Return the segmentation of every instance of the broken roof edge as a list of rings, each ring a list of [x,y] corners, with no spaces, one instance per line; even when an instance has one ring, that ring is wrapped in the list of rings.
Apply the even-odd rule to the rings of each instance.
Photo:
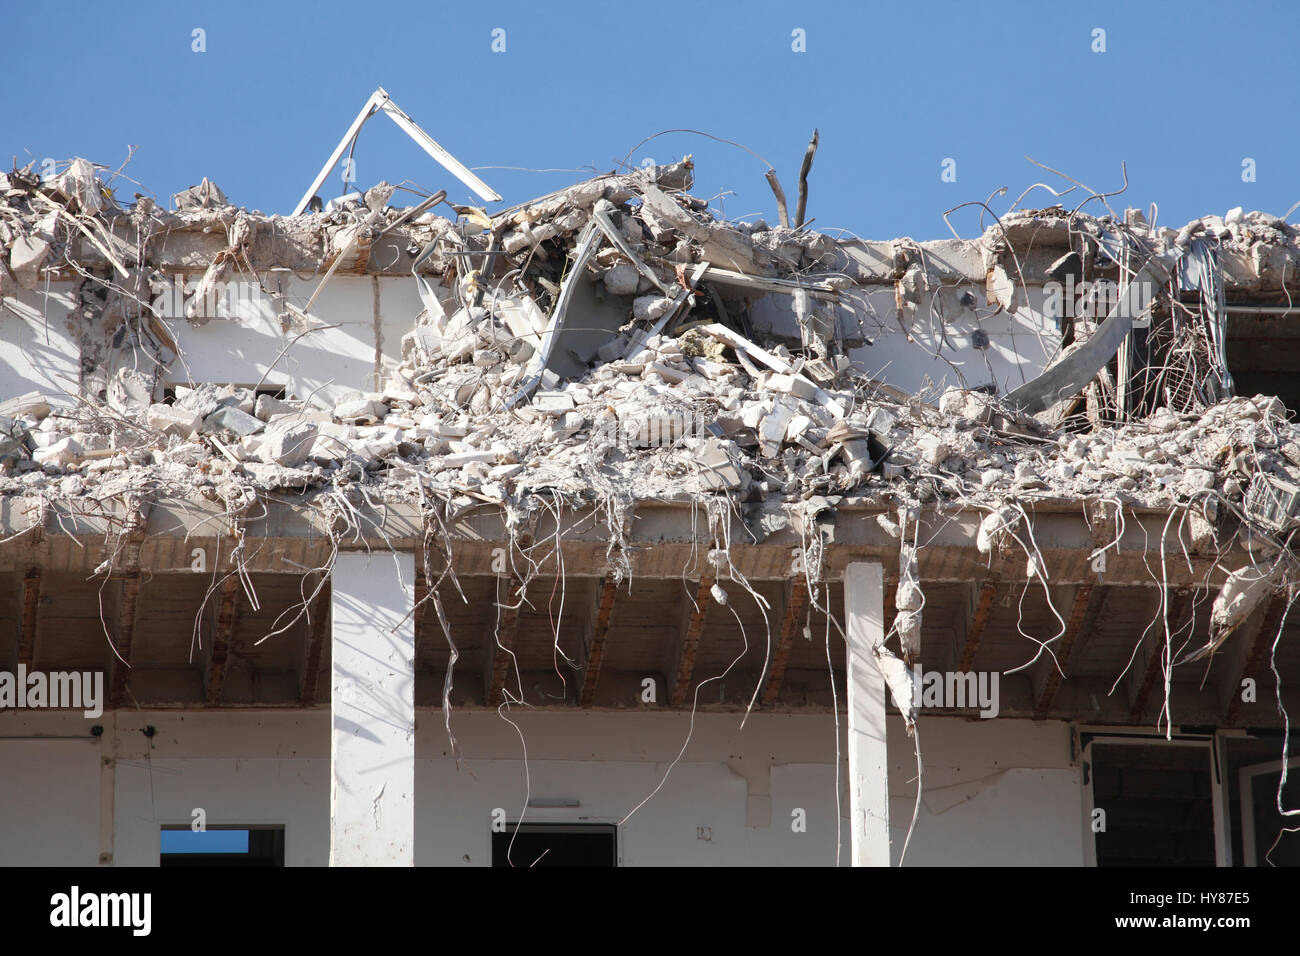
[[[229,246],[226,233],[238,217],[249,229],[242,251],[253,268],[317,271],[335,263],[354,234],[376,243],[376,252],[339,268],[344,274],[403,275],[411,273],[411,245],[424,245],[457,226],[468,238],[498,233],[506,251],[518,251],[579,229],[598,200],[620,203],[640,196],[642,183],[673,191],[688,190],[693,182],[693,160],[689,157],[679,162],[626,173],[604,173],[480,218],[477,211],[455,206],[455,220],[428,210],[408,221],[401,221],[413,207],[388,207],[393,188],[382,183],[327,212],[280,216],[228,204],[222,191],[208,180],[177,195],[183,208],[165,211],[145,196],[124,211],[106,198],[96,208],[109,235],[72,237],[72,258],[87,268],[140,267],[136,241],[142,228],[151,234],[143,265],[165,271],[192,273],[207,269]],[[835,238],[815,230],[711,219],[700,225],[713,233],[713,241],[734,233],[754,259],[738,262],[745,274],[774,277],[772,253],[789,243],[811,254],[821,267],[806,274],[807,284],[889,285],[902,281],[910,270],[921,269],[929,286],[966,282],[983,283],[999,263],[1019,281],[1036,286],[1052,281],[1050,269],[1063,252],[1082,249],[1091,278],[1117,277],[1119,267],[1097,251],[1100,242],[1124,230],[1146,242],[1182,249],[1198,235],[1215,243],[1227,294],[1242,296],[1300,291],[1300,231],[1273,215],[1235,210],[1194,220],[1177,230],[1149,225],[1139,210],[1129,210],[1126,223],[1052,207],[1010,212],[974,238],[890,239]],[[81,160],[80,165],[45,184],[22,170],[0,175],[0,189],[10,193],[50,188],[67,198],[109,191],[96,177],[94,186],[81,181],[96,168]],[[727,268],[726,253],[713,259],[714,268]],[[40,232],[39,224],[31,220],[27,232]]]

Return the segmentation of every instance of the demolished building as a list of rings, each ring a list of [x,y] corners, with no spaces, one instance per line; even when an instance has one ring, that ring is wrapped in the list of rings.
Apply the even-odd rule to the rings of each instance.
[[[484,864],[525,855],[530,826],[600,835],[620,863],[897,863],[1288,862],[1298,849],[1280,839],[1289,719],[1300,667],[1290,609],[1298,573],[1289,538],[1300,519],[1300,439],[1293,311],[1300,238],[1282,218],[1237,210],[1170,230],[1139,210],[1013,209],[972,239],[870,241],[722,217],[693,195],[691,159],[626,174],[611,173],[497,212],[448,204],[443,193],[402,208],[385,182],[289,218],[236,208],[206,179],[164,208],[145,196],[124,207],[85,159],[42,181],[29,168],[0,175],[0,432],[0,612],[10,627],[0,664],[13,672],[104,671],[107,701],[92,736],[80,712],[0,709],[8,774],[0,784],[5,862],[158,863],[161,835],[203,805],[210,825],[279,828],[281,862]]]

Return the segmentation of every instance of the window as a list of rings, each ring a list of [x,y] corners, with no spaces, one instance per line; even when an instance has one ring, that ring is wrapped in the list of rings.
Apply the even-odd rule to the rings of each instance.
[[[1080,737],[1086,814],[1085,859],[1099,866],[1153,865],[1172,866],[1300,866],[1300,816],[1284,816],[1277,808],[1281,768],[1282,737],[1278,732],[1232,730],[1178,735],[1168,742],[1160,736],[1083,731]],[[1289,811],[1300,806],[1300,757],[1291,757],[1282,806]],[[1292,754],[1300,750],[1300,735],[1295,736],[1289,749]]]
[[[1084,774],[1091,789],[1096,866],[1215,866],[1220,853],[1217,819],[1220,794],[1214,779],[1213,752],[1208,740],[1177,740],[1098,737],[1088,745]]]
[[[1242,866],[1279,867],[1300,865],[1300,816],[1286,816],[1278,812],[1277,804],[1282,764],[1282,737],[1278,733],[1258,732],[1224,740],[1226,770],[1225,785],[1230,806],[1235,851],[1232,864]],[[1300,805],[1300,757],[1293,756],[1300,747],[1300,740],[1293,738],[1290,744],[1287,782],[1282,794],[1282,807],[1289,812]]]
[[[255,399],[264,395],[284,401],[287,397],[287,389],[281,385],[262,385],[255,388],[253,384],[241,385],[236,384],[231,387],[253,390]],[[176,385],[165,385],[163,391],[163,403],[172,404],[176,398]],[[196,388],[205,383],[192,383],[182,387]]]
[[[617,828],[612,825],[539,824],[508,824],[503,832],[492,832],[492,866],[541,867],[617,867]]]
[[[201,832],[192,831],[188,826],[162,827],[160,838],[160,867],[284,867],[284,828],[280,826],[263,826],[253,827],[225,826],[211,827]]]

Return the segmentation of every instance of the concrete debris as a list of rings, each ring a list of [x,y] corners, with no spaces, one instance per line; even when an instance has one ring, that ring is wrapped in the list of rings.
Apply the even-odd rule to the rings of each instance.
[[[1232,570],[1212,606],[1210,624],[1210,637],[1205,645],[1185,657],[1182,663],[1194,662],[1214,653],[1223,643],[1280,585],[1280,576],[1276,570],[1270,571],[1252,566]]]
[[[200,183],[172,196],[172,204],[175,209],[182,210],[209,209],[215,207],[230,205],[226,196],[218,186],[205,177]]]
[[[918,661],[923,600],[916,528],[920,512],[956,505],[985,512],[975,544],[992,561],[1016,554],[1031,578],[1046,570],[1024,523],[1034,501],[1103,502],[1184,513],[1183,539],[1199,554],[1218,554],[1239,538],[1281,550],[1300,519],[1300,432],[1277,397],[1234,395],[1223,352],[1228,295],[1271,294],[1279,302],[1300,289],[1300,232],[1278,218],[1237,209],[1176,230],[1052,209],[1013,212],[975,241],[876,243],[723,218],[694,196],[691,159],[620,175],[606,174],[492,214],[464,206],[444,218],[438,196],[408,210],[390,208],[395,189],[381,183],[303,215],[270,217],[234,207],[208,179],[174,197],[174,211],[141,200],[123,215],[92,163],[76,159],[44,182],[29,169],[5,174],[0,196],[0,287],[6,306],[50,282],[78,282],[79,322],[96,343],[79,383],[0,401],[0,493],[109,497],[139,483],[246,504],[260,494],[363,494],[373,500],[507,503],[526,512],[547,496],[596,501],[735,499],[757,539],[789,526],[807,502],[878,504],[878,531],[899,541],[896,630],[905,667]],[[199,289],[168,321],[201,323],[205,293],[254,269],[260,288],[289,273],[371,275],[408,283],[417,313],[362,390],[286,395],[267,382],[188,382],[149,290],[181,265]],[[977,348],[963,375],[1016,354],[996,323],[969,323],[1038,308],[1026,285],[1064,285],[1055,350],[1006,393],[1007,379],[910,391],[889,383],[889,361],[866,360],[886,323],[870,324],[869,295],[883,291],[910,338],[930,320],[967,323],[951,337]],[[1215,606],[1215,639],[1226,636],[1282,580],[1239,568]],[[1155,287],[1155,297],[1084,316],[1077,284],[1115,277]],[[311,299],[303,309],[271,295],[286,341],[317,327]]]
[[[906,732],[910,737],[914,732],[917,709],[916,701],[918,698],[915,671],[891,652],[884,644],[878,644],[873,649],[876,663],[885,681],[895,705],[904,720]]]
[[[181,438],[188,438],[198,430],[203,421],[203,415],[187,410],[178,405],[159,404],[150,405],[145,419],[148,426],[165,435],[171,435]]]
[[[212,432],[226,430],[232,431],[242,437],[254,435],[266,428],[264,422],[233,405],[222,405],[203,419],[203,431]]]

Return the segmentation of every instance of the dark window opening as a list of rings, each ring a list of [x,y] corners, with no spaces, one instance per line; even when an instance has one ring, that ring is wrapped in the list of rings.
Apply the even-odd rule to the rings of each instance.
[[[1288,817],[1278,812],[1277,797],[1281,774],[1282,735],[1264,732],[1258,735],[1228,738],[1220,742],[1226,753],[1225,793],[1229,804],[1232,833],[1234,866],[1283,867],[1300,866],[1300,832],[1293,832],[1298,825],[1295,817]],[[1300,761],[1291,756],[1286,786],[1282,794],[1283,809],[1293,809],[1300,800]],[[1300,748],[1300,735],[1293,735],[1289,750],[1292,755]],[[1261,687],[1261,699],[1274,692]]]
[[[1295,317],[1269,314],[1237,313],[1230,310],[1227,325],[1226,355],[1228,368],[1232,376],[1236,394],[1249,397],[1259,394],[1278,397],[1294,418],[1300,409],[1300,334],[1295,323]]]
[[[1255,866],[1290,867],[1300,866],[1300,833],[1296,832],[1294,818],[1287,818],[1278,813],[1276,799],[1281,773],[1280,769],[1249,776],[1247,788],[1252,805],[1254,850]],[[1284,807],[1291,808],[1284,802]]]
[[[1164,744],[1107,744],[1097,741],[1092,744],[1091,772],[1094,808],[1104,811],[1105,829],[1095,833],[1097,866],[1216,866],[1216,850],[1210,756],[1208,747]]]
[[[287,391],[284,386],[264,385],[254,388],[250,385],[236,385],[232,387],[248,388],[254,392],[254,399],[266,395],[276,399],[283,400],[287,399]],[[176,386],[168,385],[163,387],[163,404],[174,404],[176,397]],[[202,383],[195,383],[195,385],[185,387],[196,387]]]
[[[617,867],[617,828],[612,825],[527,824],[519,826],[508,824],[504,832],[492,832],[492,866],[541,867]]]
[[[284,867],[284,828],[280,826],[243,827],[235,826],[209,827],[203,832],[192,831],[189,827],[164,827],[161,832],[160,855],[160,867]]]

